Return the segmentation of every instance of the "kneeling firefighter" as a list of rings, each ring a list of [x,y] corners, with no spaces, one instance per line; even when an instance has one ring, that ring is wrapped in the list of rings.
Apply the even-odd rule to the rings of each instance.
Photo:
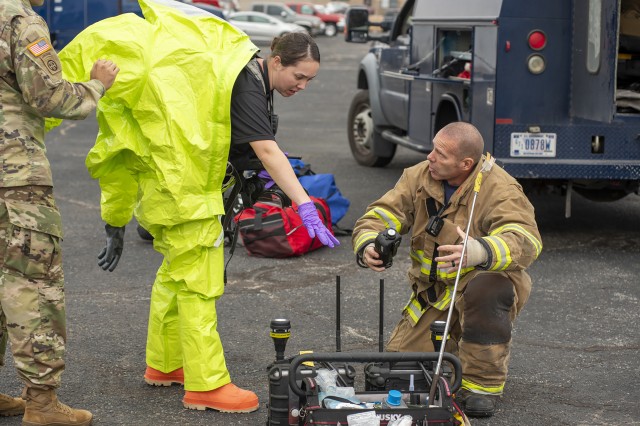
[[[388,351],[430,352],[434,350],[429,330],[432,322],[446,320],[450,304],[454,303],[447,351],[460,357],[463,369],[462,387],[456,396],[466,414],[472,417],[490,416],[494,414],[497,401],[503,393],[507,375],[513,322],[526,303],[531,289],[531,279],[525,270],[540,254],[542,246],[534,215],[534,209],[524,194],[520,185],[499,166],[485,167],[482,178],[482,190],[475,192],[474,182],[488,159],[482,155],[484,145],[482,137],[476,128],[468,123],[456,122],[445,126],[433,139],[433,149],[426,161],[405,170],[395,187],[369,206],[365,214],[356,223],[353,234],[353,247],[360,265],[378,272],[384,270],[383,262],[374,248],[374,242],[378,234],[389,227],[403,235],[412,230],[410,253],[412,264],[408,273],[412,292],[410,300],[386,347]],[[463,254],[464,227],[469,223],[469,238]],[[460,277],[456,294],[452,294],[460,262]],[[474,192],[477,196],[474,217],[470,216]]]
[[[194,409],[214,409],[226,412],[251,412],[259,407],[257,395],[232,385],[217,328],[216,302],[223,293],[224,250],[221,217],[224,213],[222,191],[231,139],[232,90],[238,76],[257,51],[245,33],[193,6],[166,0],[139,0],[145,19],[129,14],[102,21],[88,28],[60,53],[64,63],[79,76],[84,73],[89,56],[99,56],[111,51],[127,68],[111,96],[98,107],[100,131],[97,140],[86,161],[90,175],[100,181],[102,217],[106,223],[107,245],[100,255],[99,266],[113,272],[122,254],[125,226],[134,214],[140,225],[153,236],[155,249],[165,256],[152,289],[147,341],[145,382],[154,385],[185,384],[184,407]],[[315,233],[323,233],[323,228],[314,228]]]

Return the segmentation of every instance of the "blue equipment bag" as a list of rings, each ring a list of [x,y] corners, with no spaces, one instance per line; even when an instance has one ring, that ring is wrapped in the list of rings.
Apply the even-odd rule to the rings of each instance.
[[[350,201],[343,196],[337,187],[335,182],[334,175],[330,174],[313,174],[299,177],[300,184],[308,191],[310,196],[312,196],[325,199],[331,211],[332,223],[335,224],[345,215],[350,205]]]
[[[299,159],[293,158],[288,158],[301,184],[310,196],[321,198],[325,200],[329,206],[332,220],[332,224],[336,225],[338,221],[344,217],[350,205],[350,201],[342,195],[335,182],[334,174],[316,174],[310,169],[310,165]]]

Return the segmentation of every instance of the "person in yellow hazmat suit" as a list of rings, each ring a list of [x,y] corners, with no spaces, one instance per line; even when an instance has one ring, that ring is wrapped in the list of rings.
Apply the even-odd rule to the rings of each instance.
[[[92,57],[110,52],[125,72],[98,107],[99,135],[86,161],[90,175],[100,181],[102,218],[106,222],[107,244],[99,257],[99,266],[113,272],[122,255],[125,226],[135,214],[137,220],[154,238],[154,248],[165,256],[152,289],[147,345],[145,381],[154,385],[185,384],[184,406],[193,409],[214,409],[225,412],[251,412],[259,407],[257,395],[232,385],[217,328],[216,302],[223,293],[224,250],[221,218],[223,214],[222,187],[231,143],[237,148],[231,159],[240,158],[249,146],[282,190],[299,205],[299,212],[308,231],[329,246],[340,244],[321,222],[315,208],[299,183],[285,156],[275,143],[274,128],[264,129],[264,117],[271,124],[271,89],[288,97],[303,89],[319,70],[319,51],[311,38],[283,37],[274,47],[269,59],[255,59],[257,49],[246,35],[229,24],[189,5],[167,0],[139,0],[145,19],[129,14],[104,20],[86,29],[60,53],[63,62],[73,78],[82,78]]]

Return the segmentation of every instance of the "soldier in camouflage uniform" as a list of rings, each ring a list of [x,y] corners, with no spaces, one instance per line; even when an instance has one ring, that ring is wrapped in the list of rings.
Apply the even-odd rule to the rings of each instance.
[[[99,60],[93,65],[88,82],[73,84],[62,79],[60,62],[50,40],[48,27],[42,18],[33,11],[32,6],[41,6],[45,0],[1,0],[0,5],[0,352],[0,365],[2,365],[7,340],[9,340],[19,376],[26,383],[22,400],[0,394],[0,416],[24,414],[23,425],[89,425],[93,416],[88,411],[71,409],[57,400],[54,389],[60,386],[60,377],[64,369],[64,355],[66,335],[62,261],[60,244],[62,236],[61,218],[53,197],[52,176],[44,145],[44,117],[83,119],[95,108],[98,101],[112,85],[119,70],[111,61]]]

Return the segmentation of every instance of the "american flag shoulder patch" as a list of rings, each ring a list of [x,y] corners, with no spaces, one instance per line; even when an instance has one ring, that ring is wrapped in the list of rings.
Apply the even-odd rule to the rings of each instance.
[[[28,45],[27,48],[33,55],[37,57],[48,51],[52,49],[51,44],[45,38],[41,38],[35,42]]]

